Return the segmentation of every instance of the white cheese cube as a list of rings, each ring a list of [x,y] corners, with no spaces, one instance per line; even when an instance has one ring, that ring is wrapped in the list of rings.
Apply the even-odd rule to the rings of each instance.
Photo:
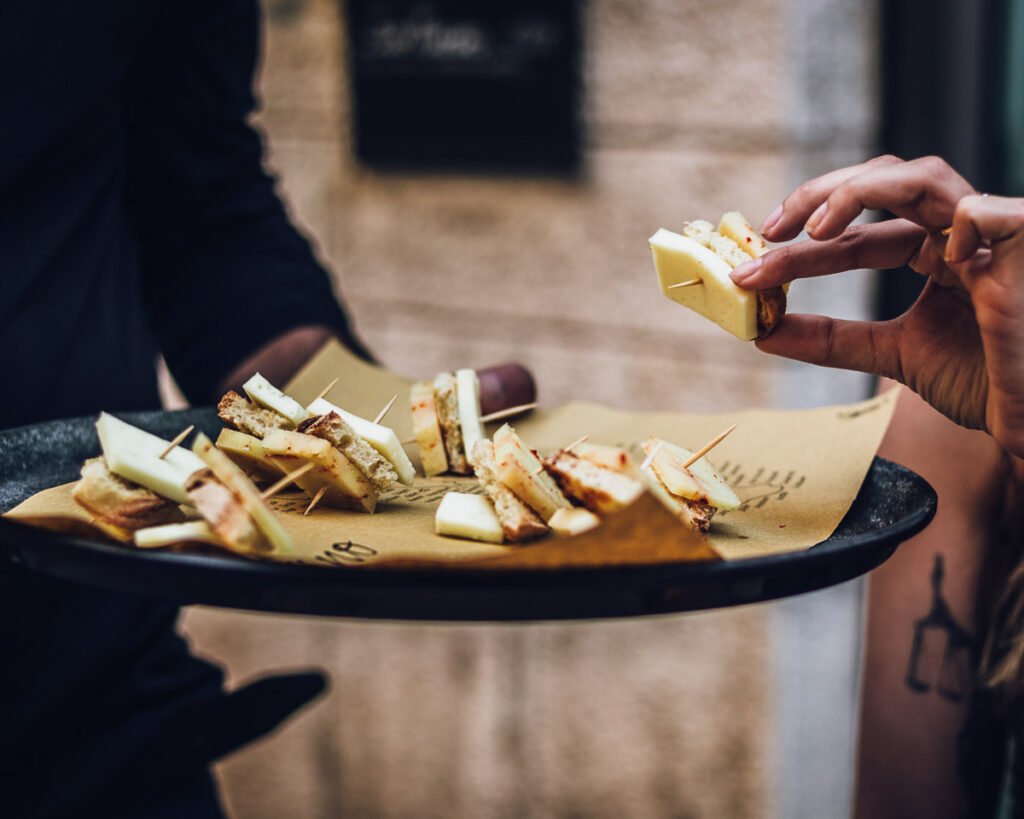
[[[292,424],[296,426],[309,417],[309,412],[297,401],[274,386],[260,374],[256,372],[242,387],[250,399],[259,405],[275,412],[289,420]]]
[[[435,529],[437,534],[492,543],[502,543],[504,538],[502,527],[490,502],[483,496],[463,493],[449,492],[443,498],[436,512],[435,519]]]

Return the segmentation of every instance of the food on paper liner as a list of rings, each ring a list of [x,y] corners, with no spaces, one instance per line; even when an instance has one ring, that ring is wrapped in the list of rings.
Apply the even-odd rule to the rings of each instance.
[[[323,398],[318,398],[307,407],[312,415],[324,415],[335,412],[348,423],[357,434],[389,461],[396,472],[401,483],[407,486],[412,486],[415,478],[415,470],[396,433],[391,428],[360,417],[344,410]]]
[[[502,543],[504,539],[503,530],[494,509],[486,498],[479,495],[455,492],[449,492],[442,498],[435,515],[435,530],[436,534],[492,543]]]
[[[252,401],[267,409],[274,411],[291,422],[292,426],[296,426],[306,419],[309,415],[308,411],[297,401],[274,386],[257,372],[243,385],[243,389]]]
[[[180,503],[188,502],[185,483],[193,472],[203,467],[203,463],[187,450],[177,446],[163,458],[159,458],[170,442],[131,425],[107,413],[101,413],[96,423],[96,427],[106,465],[112,473],[147,488],[161,496]]]
[[[584,533],[600,524],[600,518],[585,508],[577,507],[566,509],[558,509],[549,522],[552,532],[557,535],[564,536],[572,536]]]

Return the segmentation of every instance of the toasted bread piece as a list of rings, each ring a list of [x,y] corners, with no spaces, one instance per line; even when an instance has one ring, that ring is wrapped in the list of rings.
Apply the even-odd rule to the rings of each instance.
[[[86,460],[81,469],[81,478],[72,491],[74,500],[98,518],[114,526],[132,531],[182,518],[176,502],[161,497],[150,490],[110,472],[103,456]]]
[[[435,407],[442,432],[448,461],[449,471],[459,474],[473,474],[464,447],[457,394],[456,378],[450,373],[441,373],[433,380]]]
[[[232,429],[225,428],[220,431],[215,446],[222,451],[256,482],[269,482],[282,478],[282,473],[280,469],[265,452],[260,440],[249,434]]]
[[[711,521],[718,510],[704,499],[685,499],[672,494],[658,476],[654,470],[648,467],[644,475],[649,490],[665,507],[671,513],[687,526],[703,534],[709,532]]]
[[[229,391],[223,396],[218,404],[218,417],[227,424],[236,429],[260,439],[273,429],[293,429],[293,425],[289,420],[273,411],[259,406],[245,397],[233,391]]]
[[[785,290],[781,287],[773,287],[757,291],[757,316],[758,338],[762,338],[770,333],[784,316],[787,306],[787,296]]]
[[[190,478],[186,488],[190,499],[221,543],[231,550],[244,554],[268,553],[272,548],[237,495],[215,477],[212,471],[208,469],[196,473]]]
[[[412,385],[410,395],[413,427],[424,472],[428,477],[442,474],[448,470],[448,463],[443,436],[438,419],[433,384],[427,380]]]
[[[545,471],[536,453],[526,445],[509,424],[505,424],[495,432],[493,439],[497,478],[537,513],[545,521],[549,520],[558,508],[567,508],[571,505],[552,478]]]
[[[315,416],[301,423],[298,428],[299,432],[309,434],[327,441],[338,450],[380,491],[399,481],[399,476],[390,462],[383,457],[360,437],[355,432],[349,424],[334,411],[324,415]]]
[[[594,513],[605,514],[616,512],[630,505],[643,491],[643,485],[637,480],[621,473],[598,466],[571,453],[559,451],[542,460],[544,467],[566,495]]]
[[[493,445],[490,440],[484,439],[476,443],[473,454],[474,462],[474,470],[485,493],[492,503],[502,527],[506,540],[513,542],[522,542],[540,537],[548,533],[548,527],[535,512],[498,479]]]
[[[638,466],[628,451],[624,448],[587,442],[583,442],[572,448],[572,454],[599,467],[607,469],[635,478],[639,478],[639,470]]]

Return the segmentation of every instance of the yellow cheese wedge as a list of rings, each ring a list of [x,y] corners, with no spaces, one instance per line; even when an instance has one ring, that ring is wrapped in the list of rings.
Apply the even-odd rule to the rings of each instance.
[[[752,340],[758,337],[756,292],[743,290],[735,285],[729,277],[732,267],[712,251],[692,239],[661,228],[649,239],[658,278],[663,294],[668,298],[699,313],[740,339]],[[671,289],[671,285],[689,281],[700,278],[702,284]]]
[[[360,508],[370,513],[374,511],[378,496],[372,485],[352,463],[326,440],[294,431],[273,430],[262,441],[264,450],[284,472],[292,472],[306,462],[313,463],[315,468],[297,479],[295,483],[311,498],[324,486],[328,486],[322,501],[326,505],[349,509]]]
[[[217,448],[224,452],[248,474],[255,479],[276,480],[283,476],[281,470],[267,454],[263,448],[261,441],[255,437],[239,431],[225,428],[221,430],[216,442]]]
[[[256,486],[248,477],[227,455],[216,448],[206,435],[199,433],[193,445],[193,452],[201,458],[219,480],[238,497],[243,506],[276,553],[284,555],[291,554],[293,550],[292,541],[273,511],[262,497]]]
[[[159,548],[185,542],[200,542],[220,545],[219,540],[208,523],[203,519],[181,523],[168,524],[144,528],[136,531],[133,538],[136,546],[140,548]]]
[[[391,428],[360,417],[345,410],[321,397],[309,405],[308,409],[311,415],[324,415],[333,411],[349,424],[355,433],[363,439],[394,467],[402,484],[412,487],[415,477],[415,470],[396,433]]]
[[[260,374],[256,373],[247,381],[243,385],[243,389],[251,400],[262,407],[269,409],[288,419],[292,424],[296,426],[310,416],[309,412],[297,401],[274,386]]]
[[[579,534],[595,527],[600,523],[600,518],[592,512],[583,508],[576,507],[567,509],[558,509],[548,523],[554,533],[559,535],[570,536]]]
[[[449,492],[443,498],[435,514],[435,530],[437,534],[492,543],[502,543],[504,539],[501,524],[490,502],[483,496],[472,494]]]
[[[96,423],[96,429],[107,465],[111,472],[145,487],[157,494],[180,503],[190,503],[185,488],[186,481],[195,471],[205,468],[205,463],[183,447],[175,447],[164,459],[159,457],[170,442],[123,421],[107,413],[101,413]]]
[[[498,479],[547,522],[559,508],[569,508],[570,504],[554,481],[544,470],[538,458],[524,443],[509,424],[505,424],[495,433],[493,440]]]
[[[442,434],[437,415],[432,382],[424,381],[413,384],[410,394],[413,426],[424,471],[427,477],[442,474],[448,470],[448,462]]]
[[[701,458],[687,468],[682,466],[694,454],[688,449],[666,442],[661,442],[661,446],[651,463],[651,467],[671,493],[688,500],[705,499],[718,509],[725,510],[736,510],[740,505],[739,498],[725,480],[705,458]],[[658,439],[650,439],[643,445],[647,453],[658,443]]]
[[[473,450],[477,442],[483,439],[485,435],[481,413],[479,389],[479,382],[476,372],[471,369],[459,369],[455,373],[457,396],[460,423],[467,460],[473,465]]]

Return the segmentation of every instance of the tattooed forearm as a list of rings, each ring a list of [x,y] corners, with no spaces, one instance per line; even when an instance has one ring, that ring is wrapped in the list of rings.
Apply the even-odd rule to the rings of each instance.
[[[976,645],[973,635],[957,621],[942,593],[944,574],[944,560],[942,554],[936,554],[932,574],[932,600],[929,612],[915,622],[913,639],[905,681],[907,686],[919,694],[934,691],[951,702],[963,702],[970,693],[976,665]]]

